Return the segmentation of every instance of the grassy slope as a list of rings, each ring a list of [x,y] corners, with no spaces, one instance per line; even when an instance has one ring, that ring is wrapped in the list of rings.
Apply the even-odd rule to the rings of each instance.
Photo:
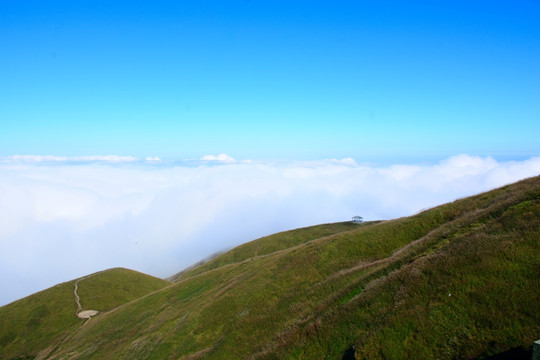
[[[73,282],[66,282],[4,306],[0,308],[0,359],[10,359],[19,356],[35,354],[40,350],[45,348],[55,339],[61,336],[64,332],[72,330],[82,322],[75,315],[77,308],[73,294]]]
[[[63,339],[67,333],[72,332],[86,321],[76,317],[77,308],[73,292],[76,279],[53,287],[7,305],[0,308],[0,359],[8,359],[34,355],[59,339]],[[106,311],[168,285],[167,281],[126,269],[118,268],[97,273],[80,279],[78,293],[83,309]]]
[[[519,346],[528,346],[540,336],[540,317],[537,305],[540,301],[540,179],[538,177],[480,195],[441,206],[411,217],[364,226],[306,242],[301,241],[266,255],[247,257],[236,257],[215,265],[209,264],[202,272],[192,271],[176,284],[95,318],[77,331],[52,357],[59,358],[69,353],[75,358],[172,358],[176,359],[273,358],[289,359],[340,358],[346,349],[355,343],[358,358],[475,358],[497,353]]]
[[[267,255],[276,251],[286,249],[312,240],[339,233],[356,229],[360,226],[364,226],[369,223],[355,224],[349,222],[337,223],[324,224],[282,232],[268,236],[243,244],[200,265],[174,275],[170,279],[176,282],[200,273],[226,265],[243,261],[250,258]]]
[[[149,275],[123,268],[115,268],[98,274],[100,276],[91,276],[78,283],[78,293],[81,299],[81,303],[84,309],[93,309],[101,312],[109,310],[138,298],[142,296],[172,284],[168,281],[153,277]],[[110,293],[112,289],[114,293]]]

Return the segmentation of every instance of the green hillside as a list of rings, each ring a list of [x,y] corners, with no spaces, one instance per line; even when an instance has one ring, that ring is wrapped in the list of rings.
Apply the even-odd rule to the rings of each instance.
[[[303,228],[282,232],[261,238],[241,245],[225,253],[197,266],[181,272],[171,277],[169,280],[178,281],[206,271],[232,263],[237,263],[248,259],[266,255],[298,245],[308,241],[320,238],[355,229],[368,223],[356,224],[350,222],[338,223],[325,224]]]
[[[74,293],[75,283],[78,283],[78,295],[83,309],[90,309],[102,312],[109,310],[171,284],[169,282],[127,269],[117,268],[101,272],[60,284],[7,305],[0,308],[0,359],[23,358],[32,358],[41,351],[46,354],[48,350],[53,350],[50,345],[65,340],[66,336],[85,323],[87,319],[80,319],[75,315],[78,309]]]
[[[69,337],[38,343],[34,348],[47,348],[51,351],[38,358],[65,359],[342,359],[345,354],[361,359],[457,359],[476,359],[515,350],[526,353],[540,335],[540,176],[485,193],[437,207],[411,217],[366,224],[331,224],[280,233],[245,244],[175,277],[175,283],[138,299],[102,312],[81,326],[71,327]],[[2,344],[12,345],[15,341],[8,337]]]

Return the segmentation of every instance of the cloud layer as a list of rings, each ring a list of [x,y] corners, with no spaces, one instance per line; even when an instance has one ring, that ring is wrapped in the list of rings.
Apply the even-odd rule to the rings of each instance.
[[[205,156],[197,166],[161,163],[158,158],[145,162],[129,157],[86,157],[94,159],[66,158],[62,161],[37,156],[3,159],[0,166],[0,305],[60,282],[110,267],[124,266],[162,277],[168,276],[212,253],[277,231],[326,222],[346,221],[356,214],[367,220],[386,219],[408,215],[445,202],[484,191],[540,173],[540,161],[538,157],[516,162],[499,162],[489,157],[455,156],[432,165],[396,165],[385,167],[360,166],[352,159],[286,163],[263,163],[235,160],[225,154],[216,156]]]
[[[14,156],[2,157],[0,158],[0,162],[9,163],[61,163],[59,162],[68,163],[85,163],[94,162],[115,163],[132,162],[139,161],[139,159],[131,156],[109,155],[83,156],[66,157],[64,156],[38,155],[12,155]],[[159,160],[159,158],[148,157],[146,160],[151,161]]]
[[[202,161],[214,161],[226,163],[232,163],[236,162],[236,160],[230,156],[226,154],[223,153],[216,156],[217,155],[206,155],[201,158]]]

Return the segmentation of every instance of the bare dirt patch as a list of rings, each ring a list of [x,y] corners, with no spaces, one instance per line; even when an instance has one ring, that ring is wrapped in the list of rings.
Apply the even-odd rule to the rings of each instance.
[[[100,312],[96,310],[84,310],[77,313],[77,316],[82,319],[88,319],[98,314]]]

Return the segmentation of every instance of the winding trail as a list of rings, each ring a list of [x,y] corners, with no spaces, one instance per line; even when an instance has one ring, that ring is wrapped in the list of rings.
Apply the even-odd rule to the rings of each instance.
[[[74,289],[73,294],[74,292],[75,300],[77,305],[77,309],[76,313],[77,317],[78,317],[82,319],[89,319],[93,316],[97,315],[100,312],[96,310],[83,310],[80,302],[80,298],[77,292],[78,290],[78,283],[82,280],[83,280],[89,277],[88,276],[79,279],[75,282]]]
[[[54,342],[48,347],[39,352],[35,358],[37,360],[41,360],[50,359],[52,354],[54,354],[58,349],[61,346],[74,336],[75,333],[89,322],[91,317],[96,315],[100,312],[96,310],[82,310],[82,306],[80,302],[80,298],[78,294],[78,283],[83,280],[90,277],[96,275],[94,274],[87,276],[83,277],[75,281],[74,286],[73,292],[75,299],[77,305],[76,316],[81,319],[86,319],[85,323],[82,323],[80,327],[76,328],[71,332],[67,333],[61,338],[59,342]]]
[[[82,279],[80,279],[75,282],[74,290],[74,294],[77,305],[77,313],[81,311],[82,311],[82,307],[80,303],[80,299],[77,293],[78,287],[78,282]]]

